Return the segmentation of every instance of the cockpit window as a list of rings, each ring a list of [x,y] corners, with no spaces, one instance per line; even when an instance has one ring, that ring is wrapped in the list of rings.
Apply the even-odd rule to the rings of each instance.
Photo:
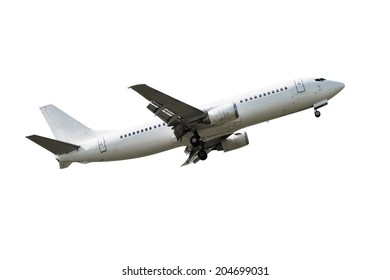
[[[315,81],[322,82],[327,80],[324,78],[316,78]]]

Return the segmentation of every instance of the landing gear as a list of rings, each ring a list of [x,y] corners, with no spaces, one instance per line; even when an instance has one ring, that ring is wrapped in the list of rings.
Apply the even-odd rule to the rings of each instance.
[[[197,131],[195,131],[193,136],[190,138],[190,142],[193,147],[198,147],[201,143],[199,133],[198,135]]]
[[[194,130],[193,135],[190,139],[190,143],[194,149],[192,150],[199,150],[197,154],[198,158],[203,161],[207,159],[208,156],[207,153],[204,149],[204,142],[200,140],[200,137],[197,131],[195,131]],[[197,148],[198,147],[200,148]]]
[[[323,100],[314,104],[313,106],[315,111],[315,113],[314,111],[315,117],[319,118],[321,115],[320,111],[317,110],[322,107],[327,105],[328,103],[327,104],[328,100],[326,99],[324,100]]]
[[[202,150],[199,151],[198,154],[199,159],[203,161],[206,160],[208,155],[207,156],[207,152],[202,149]]]
[[[193,136],[190,138],[190,142],[193,147],[197,147],[199,146],[201,142],[199,136],[197,137],[198,136]]]

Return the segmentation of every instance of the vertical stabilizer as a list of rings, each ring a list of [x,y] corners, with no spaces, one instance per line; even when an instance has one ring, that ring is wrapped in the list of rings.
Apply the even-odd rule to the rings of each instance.
[[[56,139],[66,142],[73,143],[79,143],[84,140],[95,135],[94,131],[73,118],[62,111],[53,105],[47,105],[40,108]]]

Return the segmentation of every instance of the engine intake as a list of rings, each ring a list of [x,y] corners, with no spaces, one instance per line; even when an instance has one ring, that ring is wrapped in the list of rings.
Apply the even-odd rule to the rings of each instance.
[[[249,144],[249,140],[246,132],[238,132],[221,141],[221,150],[223,150],[225,152],[231,151],[245,146]]]
[[[229,104],[222,105],[212,109],[208,112],[206,119],[207,122],[213,125],[221,125],[228,122],[232,121],[238,118],[239,116],[237,105],[234,103],[227,103]]]

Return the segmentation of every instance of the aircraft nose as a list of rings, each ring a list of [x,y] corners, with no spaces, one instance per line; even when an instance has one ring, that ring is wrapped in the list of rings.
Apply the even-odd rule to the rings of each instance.
[[[343,88],[344,90],[345,84],[341,82],[335,82],[335,88],[337,92],[337,93],[341,91]]]

